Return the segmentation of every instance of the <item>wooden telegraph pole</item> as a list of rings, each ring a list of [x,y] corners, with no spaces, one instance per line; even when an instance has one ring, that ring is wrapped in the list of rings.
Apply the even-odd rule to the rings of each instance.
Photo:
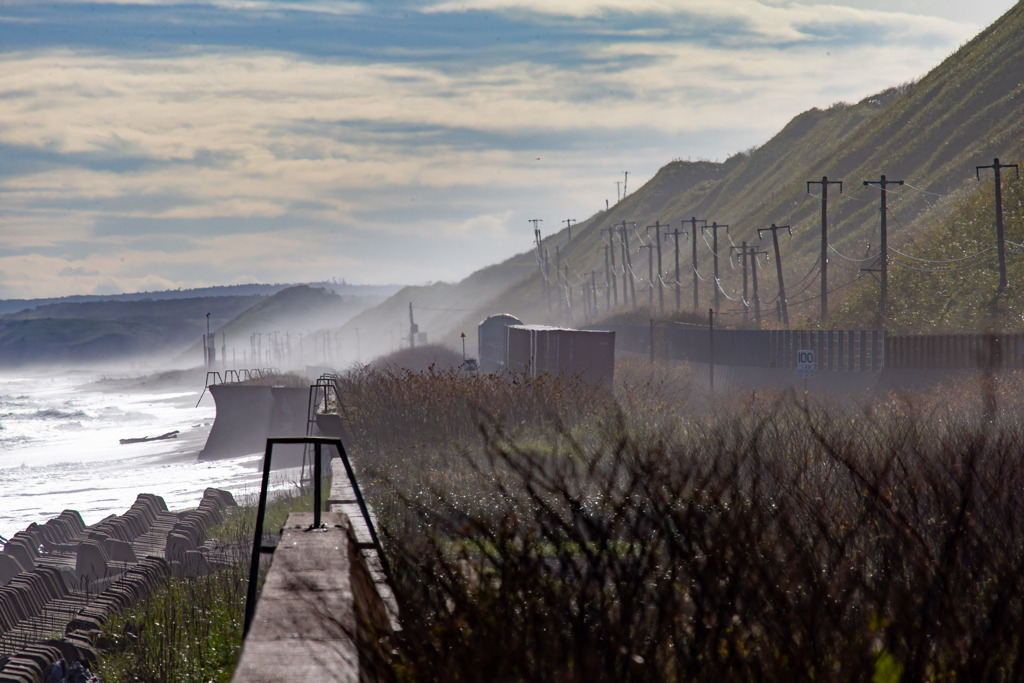
[[[778,284],[779,290],[778,297],[780,305],[782,321],[787,329],[789,325],[788,313],[780,252],[777,234],[778,230],[785,229],[791,234],[791,229],[789,225],[782,226],[778,226],[773,223],[769,228],[758,228],[758,234],[759,240],[763,230],[769,230],[772,232],[777,274]]]
[[[880,231],[881,243],[880,265],[879,266],[881,283],[880,288],[880,313],[883,319],[887,312],[887,268],[888,264],[887,251],[887,186],[892,184],[903,185],[904,180],[894,181],[887,180],[885,175],[881,175],[880,181],[863,181],[864,186],[875,185],[879,186],[881,191],[881,204],[880,208],[881,218],[881,227]]]
[[[807,192],[810,193],[810,185],[815,184],[820,184],[822,189],[821,202],[821,230],[820,263],[821,307],[820,317],[823,322],[826,318],[828,313],[827,294],[827,275],[828,253],[827,220],[828,186],[832,184],[838,184],[840,193],[842,193],[842,181],[831,181],[824,175],[820,181],[807,181]]]
[[[1000,292],[1006,289],[1008,285],[1006,268],[1005,249],[1001,187],[1001,176],[1000,172],[1002,168],[1013,168],[1019,177],[1019,169],[1017,164],[1000,164],[999,158],[995,158],[992,165],[976,167],[976,175],[980,180],[980,170],[989,168],[994,169],[996,226],[999,273],[999,284],[998,288]]]

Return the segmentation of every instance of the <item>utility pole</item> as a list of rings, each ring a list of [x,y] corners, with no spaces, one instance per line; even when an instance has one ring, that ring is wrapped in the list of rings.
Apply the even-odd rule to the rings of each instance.
[[[628,180],[629,171],[624,171],[624,175],[623,188],[622,196],[624,199],[628,192],[627,190]]]
[[[829,181],[826,175],[819,181],[807,181],[807,192],[810,193],[811,184],[820,184],[822,189],[821,202],[821,242],[820,263],[821,307],[820,319],[823,323],[827,317],[828,312],[827,295],[827,270],[828,258],[827,217],[828,185],[833,184],[838,184],[840,193],[842,193],[842,181]]]
[[[616,181],[617,191],[617,203],[621,201],[622,197],[622,194],[621,189],[622,191],[621,181]]]
[[[617,282],[614,276],[616,267],[615,262],[614,235],[616,230],[615,225],[602,229],[602,232],[607,231],[609,238],[609,244],[606,253],[606,261],[610,258],[611,271],[612,277],[610,277],[610,290],[616,306],[618,305],[617,288]],[[625,301],[625,291],[624,293],[624,303]]]
[[[538,266],[542,276],[542,286],[546,291],[546,282],[544,250],[543,249],[541,232],[538,225],[544,219],[528,219],[534,226],[534,233],[537,252]]]
[[[749,317],[748,282],[747,273],[747,257],[748,251],[747,242],[743,241],[741,247],[730,246],[730,252],[735,251],[737,256],[737,260],[741,263],[743,275],[743,322],[747,324]]]
[[[418,327],[415,323],[413,317],[413,305],[411,301],[409,304],[410,334],[409,336],[410,344],[410,348],[415,348],[415,337],[418,331]]]
[[[770,230],[772,233],[776,265],[778,284],[779,290],[778,299],[780,303],[781,314],[781,318],[784,325],[788,330],[789,324],[788,313],[779,245],[777,235],[778,231],[784,229],[788,231],[791,237],[791,229],[789,225],[779,226],[773,223],[769,228],[758,228],[758,235],[760,240],[763,230]]]
[[[624,272],[623,273],[624,303],[625,301],[626,291],[630,292],[634,311],[637,309],[637,305],[635,287],[635,279],[632,272],[627,225],[626,221],[623,220],[621,224],[622,235],[623,263]]]
[[[881,228],[880,232],[881,242],[880,267],[881,280],[880,291],[880,314],[884,317],[887,312],[887,268],[888,264],[887,249],[887,185],[892,184],[903,185],[905,181],[887,181],[886,176],[882,175],[879,181],[863,181],[864,186],[876,185],[880,187],[881,193],[881,204],[880,208],[881,218]]]
[[[709,383],[710,391],[714,393],[714,378],[715,356],[714,351],[715,347],[714,342],[714,309],[709,309],[708,313],[709,325]]]
[[[725,228],[728,234],[728,225],[720,225],[713,221],[712,226],[707,226],[706,223],[702,226],[702,232],[707,229],[711,229],[713,233],[713,279],[714,288],[713,307],[715,311],[720,310],[720,294],[719,271],[718,244],[718,228]]]
[[[1005,290],[1008,285],[1006,269],[1004,232],[1001,187],[1001,168],[1013,168],[1019,178],[1019,169],[1017,164],[1000,164],[999,158],[995,158],[991,166],[976,166],[976,176],[980,180],[980,170],[989,168],[994,169],[996,226],[999,270],[999,291]]]
[[[684,236],[688,234],[680,231],[677,227],[673,232],[666,234],[666,237],[671,234],[674,238],[675,274],[675,292],[676,298],[675,309],[678,313],[681,309],[681,288],[680,273],[679,250],[679,237],[682,233]]]
[[[571,224],[577,221],[574,219],[564,219],[562,222],[566,223],[568,230],[567,241],[571,241],[572,234],[571,231]]]
[[[597,313],[596,277],[597,269],[584,273],[582,283],[580,286],[580,294],[585,304],[587,319],[591,318]],[[587,276],[589,275],[589,283]]]
[[[558,283],[558,313],[560,320],[563,316],[563,308],[564,288],[568,286],[568,281],[567,277],[564,286],[561,281],[561,268],[560,249],[559,245],[556,245],[556,280]]]
[[[653,227],[656,232],[657,257],[658,273],[658,283],[659,314],[664,315],[663,286],[662,276],[663,272],[662,259],[661,234],[660,230],[661,228],[660,221],[656,220],[655,226],[647,226],[648,231]]]
[[[571,323],[573,318],[572,303],[572,289],[569,283],[569,268],[567,264],[564,268],[565,289],[567,300],[567,316],[570,323]]]
[[[697,269],[697,222],[700,221],[705,227],[708,222],[704,219],[698,219],[691,217],[692,234],[691,238],[692,254],[693,288],[693,310],[695,314],[698,310],[699,302],[699,277]]]
[[[610,249],[609,245],[604,245],[605,262],[606,290],[606,310],[611,311],[611,291],[614,280],[611,276],[609,268],[609,253]],[[611,254],[615,253],[612,249]]]
[[[755,321],[760,324],[761,318],[760,302],[757,278],[757,262],[756,257],[763,254],[767,256],[768,251],[759,251],[755,246],[748,247],[747,242],[743,242],[741,248],[731,247],[737,251],[743,267],[744,295],[744,322],[748,321],[749,300],[747,297],[747,260],[749,258],[753,289],[753,298],[755,314]]]
[[[753,247],[750,253],[750,265],[751,269],[755,312],[755,322],[759,325],[761,321],[761,310],[757,276],[757,255],[768,255],[768,251],[758,251],[756,247]]]
[[[643,249],[647,249],[649,257],[649,311],[653,311],[653,294],[654,290],[653,275],[653,261],[654,245],[650,244],[638,246],[638,252]]]

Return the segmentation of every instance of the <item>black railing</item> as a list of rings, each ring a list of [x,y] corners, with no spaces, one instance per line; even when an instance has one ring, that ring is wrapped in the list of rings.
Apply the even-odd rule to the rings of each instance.
[[[359,488],[354,472],[341,439],[325,437],[307,436],[303,437],[272,437],[267,439],[264,459],[263,472],[255,527],[246,603],[243,637],[248,633],[255,610],[260,557],[265,549],[263,545],[263,530],[268,494],[273,448],[276,444],[312,444],[314,448],[314,512],[313,523],[310,529],[317,529],[321,527],[322,488],[322,455],[324,446],[334,446],[338,451],[362,517],[371,536],[371,543],[357,543],[357,549],[375,549],[385,574],[390,581],[390,569],[385,557],[367,506]]]

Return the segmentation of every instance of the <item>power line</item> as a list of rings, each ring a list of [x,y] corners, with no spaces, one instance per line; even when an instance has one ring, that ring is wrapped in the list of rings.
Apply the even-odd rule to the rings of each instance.
[[[835,247],[829,244],[829,248],[837,255],[842,258],[849,261],[862,263],[867,261],[874,260],[878,256],[869,256],[862,259],[855,258],[847,256],[838,251]],[[869,247],[870,250],[870,244]]]
[[[987,253],[997,248],[995,245],[980,252],[960,258],[943,260],[939,259],[927,259],[911,256],[900,251],[895,248],[891,248],[891,251],[905,258],[924,263],[956,263],[974,259]]]
[[[952,195],[947,194],[942,194],[929,191],[913,186],[908,183],[904,183],[906,187],[914,190],[919,192],[923,194],[927,194],[932,195],[938,197],[948,197]]]
[[[996,257],[991,257],[987,259],[983,259],[960,267],[929,269],[917,267],[894,260],[893,263],[903,268],[920,272],[931,273],[948,273],[971,269],[975,268],[980,265],[987,263],[991,263]]]

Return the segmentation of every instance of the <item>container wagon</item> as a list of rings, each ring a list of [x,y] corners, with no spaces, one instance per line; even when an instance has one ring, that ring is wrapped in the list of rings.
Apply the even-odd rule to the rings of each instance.
[[[506,328],[511,325],[523,325],[522,321],[514,316],[507,314],[496,314],[488,317],[478,325],[478,354],[480,371],[484,373],[494,373],[505,367],[506,357]]]
[[[538,325],[511,325],[506,328],[506,343],[505,366],[510,369],[524,371],[535,377],[544,373],[578,375],[586,382],[611,387],[614,373],[615,332],[568,329]]]

